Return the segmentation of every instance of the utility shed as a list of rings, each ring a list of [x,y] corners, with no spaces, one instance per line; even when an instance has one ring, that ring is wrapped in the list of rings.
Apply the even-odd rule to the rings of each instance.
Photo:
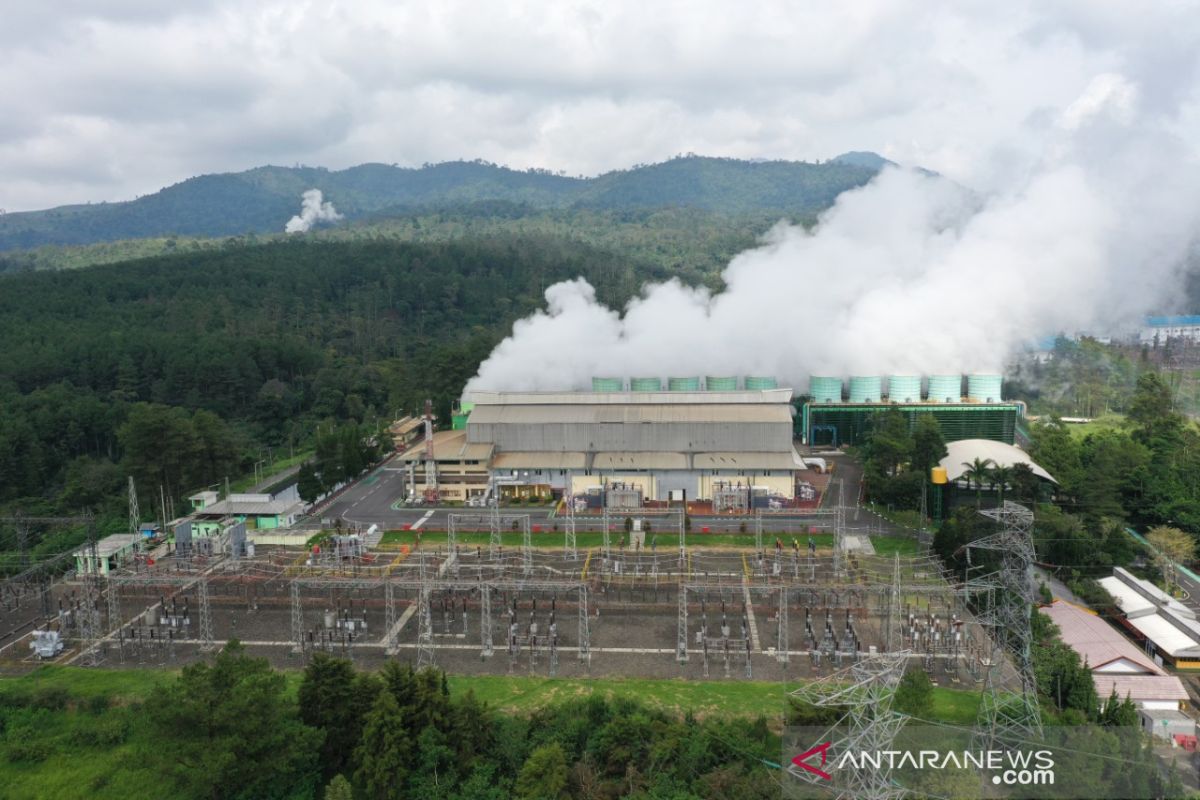
[[[75,551],[76,571],[81,574],[97,574],[107,576],[111,570],[118,569],[131,559],[135,553],[139,536],[135,534],[112,534],[98,541],[96,545],[96,552],[94,557],[87,546]]]

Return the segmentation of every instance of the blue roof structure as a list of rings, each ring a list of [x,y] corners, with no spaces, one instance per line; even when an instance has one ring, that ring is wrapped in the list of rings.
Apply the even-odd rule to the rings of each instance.
[[[1153,327],[1192,326],[1200,326],[1200,315],[1180,315],[1176,316],[1150,316],[1146,317],[1146,325]]]

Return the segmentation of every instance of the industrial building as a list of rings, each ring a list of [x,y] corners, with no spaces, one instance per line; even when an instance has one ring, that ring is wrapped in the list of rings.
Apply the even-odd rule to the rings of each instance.
[[[793,446],[792,389],[778,388],[774,379],[747,377],[741,390],[737,378],[710,377],[702,384],[698,378],[658,378],[594,379],[592,392],[474,392],[458,429],[439,433],[432,438],[439,495],[452,500],[481,500],[496,492],[506,497],[555,498],[570,494],[581,507],[622,507],[671,502],[712,501],[719,510],[740,510],[792,503],[796,496],[796,472],[807,468]],[[399,459],[410,468],[413,496],[429,487],[421,465],[427,458],[416,446]]]
[[[1169,663],[1179,668],[1200,668],[1200,625],[1195,612],[1148,581],[1138,578],[1122,568],[1115,567],[1112,575],[1098,581],[1112,597],[1121,614],[1120,622],[1153,656],[1156,664]]]
[[[1138,332],[1138,340],[1144,344],[1163,344],[1172,339],[1180,339],[1195,343],[1200,341],[1200,315],[1184,315],[1180,316],[1153,316],[1147,317]]]
[[[265,530],[290,527],[304,510],[305,505],[299,496],[297,488],[293,485],[279,494],[274,495],[262,493],[230,493],[226,499],[220,499],[216,491],[199,492],[188,498],[192,505],[193,512],[190,518],[196,521],[198,527],[216,527],[228,518],[243,522],[252,530]]]
[[[964,377],[955,373],[923,377],[918,375],[854,376],[845,382],[841,377],[811,376],[808,398],[801,403],[797,429],[798,437],[807,444],[818,446],[860,445],[865,439],[872,415],[894,409],[904,414],[911,429],[920,415],[931,415],[938,423],[946,440],[985,439],[1014,444],[1019,421],[1024,414],[1023,403],[1002,400],[1002,377],[997,374],[975,374]]]
[[[755,497],[791,501],[795,496],[795,473],[806,466],[793,447],[792,390],[775,388],[772,380],[747,378],[749,389],[699,391],[699,379],[669,379],[665,392],[659,379],[631,379],[629,390],[598,378],[593,392],[545,393],[477,392],[465,428],[468,444],[493,447],[492,474],[503,492],[535,486],[537,492],[550,495],[569,493],[589,504],[636,505],[648,502],[712,500],[728,495],[729,501],[748,509]],[[708,385],[730,385],[710,379]],[[616,503],[610,493],[623,494]]]
[[[140,536],[136,534],[112,534],[97,541],[94,554],[89,546],[81,548],[74,553],[76,572],[80,574],[97,574],[103,576],[126,565],[136,554]]]
[[[1041,610],[1058,626],[1062,641],[1076,651],[1091,670],[1099,699],[1102,703],[1108,700],[1114,691],[1121,700],[1128,698],[1142,711],[1178,711],[1189,698],[1180,678],[1168,674],[1159,663],[1092,611],[1061,600],[1057,600]]]

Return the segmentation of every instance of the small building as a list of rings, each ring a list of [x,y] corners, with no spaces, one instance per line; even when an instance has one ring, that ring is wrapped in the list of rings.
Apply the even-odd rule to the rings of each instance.
[[[489,483],[489,471],[493,450],[492,445],[468,443],[466,430],[436,431],[433,436],[433,452],[439,494],[442,499],[453,501],[465,501],[485,496]],[[406,486],[410,499],[420,498],[427,487],[426,455],[423,443],[418,443],[398,457],[397,462],[406,469],[407,479]]]
[[[1157,738],[1172,742],[1179,746],[1195,749],[1196,743],[1196,722],[1181,711],[1175,710],[1139,710],[1139,717],[1143,731]]]
[[[1183,315],[1181,316],[1155,316],[1147,317],[1139,330],[1138,338],[1141,343],[1148,344],[1165,345],[1170,339],[1179,339],[1194,343],[1200,341],[1200,315]]]
[[[421,417],[411,416],[405,416],[393,422],[388,428],[388,432],[393,442],[394,449],[398,452],[404,452],[420,439],[424,421]]]
[[[218,501],[220,497],[218,491],[209,490],[205,490],[192,495],[188,498],[193,512],[202,510],[208,506],[210,506]]]
[[[245,522],[249,530],[267,530],[290,527],[303,512],[305,507],[294,486],[279,495],[255,493],[231,493],[226,499],[207,502],[194,512],[193,517],[199,528],[205,527],[204,523],[218,523],[229,518]]]
[[[137,551],[137,546],[140,536],[136,534],[113,534],[97,541],[94,557],[87,546],[75,551],[76,571],[80,574],[98,574],[106,577],[112,570],[119,569],[131,560]]]
[[[1123,568],[1115,567],[1111,576],[1100,579],[1099,583],[1112,596],[1121,616],[1121,623],[1138,641],[1142,642],[1158,663],[1169,663],[1178,668],[1200,668],[1200,624],[1194,611],[1148,581],[1136,577]]]
[[[1041,609],[1058,627],[1062,641],[1078,653],[1091,670],[1098,697],[1103,704],[1115,692],[1120,699],[1128,698],[1140,709],[1177,711],[1188,701],[1188,695],[1179,677],[1167,674],[1163,668],[1116,629],[1092,611],[1062,600]]]

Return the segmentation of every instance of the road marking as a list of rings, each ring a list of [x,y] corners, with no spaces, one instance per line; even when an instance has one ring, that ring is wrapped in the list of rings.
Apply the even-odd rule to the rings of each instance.
[[[410,530],[417,530],[427,521],[433,516],[434,512],[435,511],[431,510],[426,512],[424,516],[416,522],[412,524]]]

